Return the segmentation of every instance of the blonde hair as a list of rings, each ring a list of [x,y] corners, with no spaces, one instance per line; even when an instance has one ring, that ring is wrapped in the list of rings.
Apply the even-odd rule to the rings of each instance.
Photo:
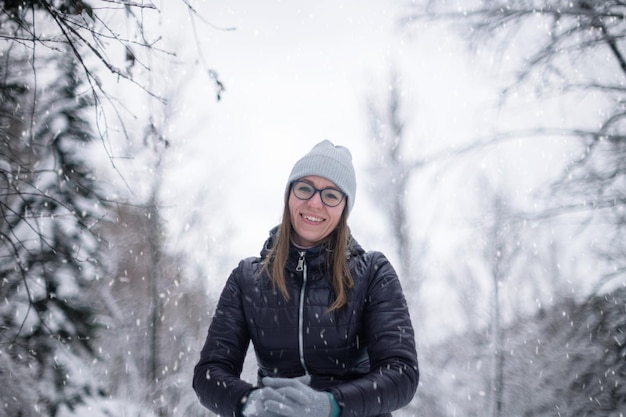
[[[329,306],[329,311],[339,309],[347,304],[347,290],[353,287],[354,282],[349,269],[348,260],[348,253],[351,234],[347,222],[348,213],[346,205],[343,209],[337,228],[324,240],[328,249],[326,255],[326,263],[332,273],[331,280],[334,291],[335,301]],[[291,190],[290,186],[286,194],[282,220],[277,232],[275,243],[270,249],[262,270],[266,272],[273,283],[279,290],[285,299],[289,299],[285,276],[286,263],[288,258],[292,231],[291,217],[288,205],[288,201]]]

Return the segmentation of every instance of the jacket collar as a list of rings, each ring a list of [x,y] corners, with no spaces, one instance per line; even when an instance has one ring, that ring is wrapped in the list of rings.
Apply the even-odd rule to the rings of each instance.
[[[324,243],[317,246],[304,250],[306,253],[306,261],[309,266],[320,266],[325,263],[327,253],[333,251]],[[270,230],[269,235],[261,251],[261,257],[264,261],[274,245],[278,235],[279,226],[275,226]],[[351,235],[346,256],[349,257],[363,253],[363,249]],[[287,268],[291,268],[292,264],[294,268],[300,253],[298,252],[303,251],[292,244],[290,244],[290,250]]]

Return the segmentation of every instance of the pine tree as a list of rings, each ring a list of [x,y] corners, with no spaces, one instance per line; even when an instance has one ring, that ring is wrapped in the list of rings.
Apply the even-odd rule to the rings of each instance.
[[[56,415],[62,407],[72,408],[87,396],[97,395],[99,389],[89,375],[88,361],[93,357],[91,342],[97,328],[95,310],[82,293],[98,277],[100,265],[99,240],[90,230],[102,213],[102,205],[94,179],[84,158],[90,142],[94,139],[85,112],[94,105],[78,77],[75,63],[69,57],[57,61],[59,77],[46,88],[19,90],[3,84],[0,91],[12,93],[13,101],[2,101],[0,133],[2,137],[0,165],[4,179],[0,209],[4,221],[0,230],[0,360],[0,376],[8,390],[0,390],[0,402],[10,415]]]

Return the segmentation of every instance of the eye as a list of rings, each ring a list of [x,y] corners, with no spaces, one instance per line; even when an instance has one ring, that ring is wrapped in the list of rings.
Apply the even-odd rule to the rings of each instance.
[[[296,191],[297,191],[304,194],[308,194],[313,193],[313,189],[312,186],[308,185],[307,183],[299,182],[300,183],[296,183],[295,186]]]
[[[342,195],[339,191],[331,189],[328,189],[324,190],[324,197],[327,201],[334,202],[338,202],[342,199]]]

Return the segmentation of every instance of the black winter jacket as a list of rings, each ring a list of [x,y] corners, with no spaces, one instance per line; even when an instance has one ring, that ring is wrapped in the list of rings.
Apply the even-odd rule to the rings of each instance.
[[[390,416],[390,412],[411,402],[417,388],[419,375],[414,333],[405,299],[396,272],[381,252],[365,252],[354,240],[350,246],[349,263],[355,286],[348,293],[348,304],[337,311],[327,312],[334,299],[334,293],[326,269],[326,247],[321,247],[300,251],[292,246],[287,266],[286,278],[290,296],[287,301],[260,269],[273,239],[272,234],[259,258],[246,258],[234,269],[223,290],[199,360],[194,371],[193,386],[202,404],[221,416],[238,416],[245,397],[255,387],[240,378],[249,343],[253,343],[258,365],[258,379],[267,376],[294,377],[310,373],[312,388],[332,392],[342,410],[342,417]]]

